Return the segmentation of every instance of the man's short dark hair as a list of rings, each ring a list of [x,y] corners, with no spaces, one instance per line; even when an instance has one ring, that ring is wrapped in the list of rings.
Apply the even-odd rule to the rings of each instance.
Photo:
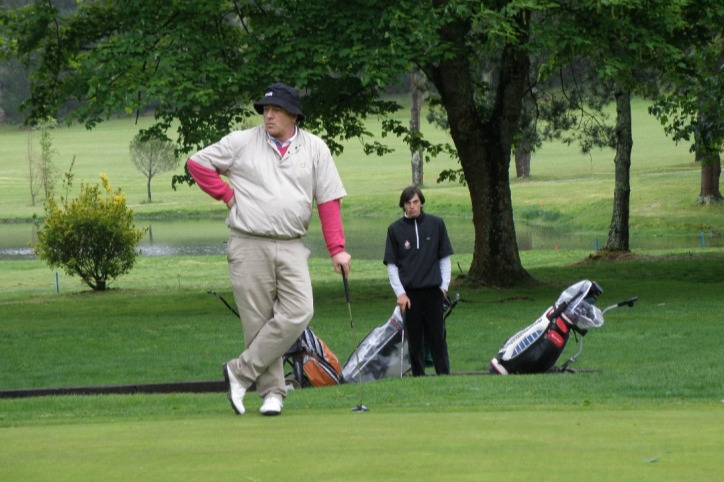
[[[404,209],[404,204],[408,202],[416,195],[418,196],[422,206],[425,202],[425,198],[423,194],[420,189],[416,186],[409,186],[403,190],[401,196],[400,195],[399,207]]]

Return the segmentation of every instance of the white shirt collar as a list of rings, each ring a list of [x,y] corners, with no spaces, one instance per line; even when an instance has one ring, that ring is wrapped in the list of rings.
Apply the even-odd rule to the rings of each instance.
[[[295,124],[295,130],[293,136],[289,138],[289,139],[282,143],[272,136],[267,132],[267,134],[268,138],[272,140],[277,146],[282,147],[288,146],[297,136],[298,132],[298,128]]]

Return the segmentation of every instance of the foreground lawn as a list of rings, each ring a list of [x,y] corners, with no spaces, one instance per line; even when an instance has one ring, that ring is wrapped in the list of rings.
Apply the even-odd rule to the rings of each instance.
[[[483,404],[472,409],[395,411],[376,406],[366,413],[354,413],[344,409],[324,410],[303,410],[292,400],[283,416],[269,419],[253,413],[237,418],[229,413],[201,416],[160,414],[153,417],[110,419],[79,424],[31,425],[0,430],[0,476],[5,480],[43,480],[66,481],[88,480],[261,481],[298,480],[349,481],[408,480],[423,481],[540,481],[613,481],[719,480],[724,466],[721,461],[723,420],[720,407],[705,406],[662,408],[547,407],[543,409],[512,407],[490,409]],[[167,397],[168,408],[184,402],[184,397]],[[104,403],[117,404],[114,396]]]

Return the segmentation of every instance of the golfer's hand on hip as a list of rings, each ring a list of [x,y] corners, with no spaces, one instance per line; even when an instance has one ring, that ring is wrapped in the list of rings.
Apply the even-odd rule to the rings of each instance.
[[[334,269],[338,274],[344,272],[345,276],[349,276],[350,271],[351,267],[351,255],[345,251],[341,251],[331,257]]]

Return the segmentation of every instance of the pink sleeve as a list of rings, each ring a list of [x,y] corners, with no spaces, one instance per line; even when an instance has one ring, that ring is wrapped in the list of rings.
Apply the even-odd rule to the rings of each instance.
[[[320,204],[317,206],[320,219],[323,236],[325,240],[327,248],[331,257],[345,250],[345,240],[343,227],[341,219],[341,211],[339,198],[325,203]]]
[[[215,199],[220,200],[226,203],[234,196],[234,190],[222,179],[217,171],[208,168],[188,158],[187,165],[190,174],[201,189]]]

